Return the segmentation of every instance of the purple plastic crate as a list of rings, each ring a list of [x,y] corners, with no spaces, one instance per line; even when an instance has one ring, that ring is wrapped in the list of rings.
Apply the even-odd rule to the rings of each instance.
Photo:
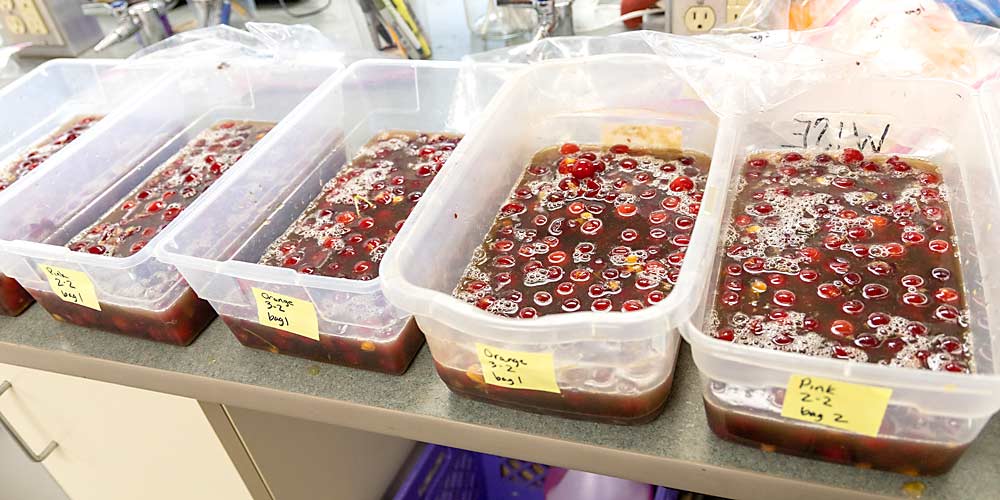
[[[544,465],[437,445],[427,445],[393,498],[397,500],[544,500],[544,482],[550,468]],[[656,489],[655,500],[676,500],[678,495],[675,490],[660,487]]]

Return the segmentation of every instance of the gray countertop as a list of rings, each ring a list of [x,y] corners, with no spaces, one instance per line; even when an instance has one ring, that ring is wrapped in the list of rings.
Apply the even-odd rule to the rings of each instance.
[[[56,323],[36,304],[19,318],[0,318],[0,362],[15,364],[300,418],[574,468],[734,498],[856,498],[865,494],[904,496],[904,484],[916,480],[900,475],[852,468],[770,453],[718,440],[709,430],[703,413],[700,381],[687,347],[682,350],[671,395],[663,415],[651,424],[629,427],[575,421],[500,408],[453,395],[437,377],[428,350],[424,349],[404,376],[391,376],[308,361],[247,348],[240,345],[220,320],[215,322],[190,347],[182,348]],[[918,479],[926,488],[922,497],[958,499],[997,498],[1000,487],[1000,419],[994,418],[951,473],[942,477]]]

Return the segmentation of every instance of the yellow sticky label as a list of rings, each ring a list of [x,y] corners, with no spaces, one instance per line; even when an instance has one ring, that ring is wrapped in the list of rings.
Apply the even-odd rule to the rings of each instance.
[[[318,321],[314,305],[309,301],[268,291],[253,287],[252,290],[257,304],[258,320],[261,324],[289,332],[318,341],[319,340]]]
[[[892,389],[847,383],[838,381],[802,375],[792,375],[789,380],[782,410],[782,416],[793,419],[841,429],[873,437],[877,436],[892,393]]]
[[[561,393],[556,381],[553,353],[531,353],[506,350],[476,342],[476,349],[486,383],[497,386],[516,389],[536,390],[554,393]]]
[[[681,149],[683,140],[682,128],[675,126],[632,125],[609,125],[602,130],[602,143],[607,145],[622,144],[637,147],[647,147],[663,149]]]
[[[61,300],[76,304],[96,310],[101,311],[93,283],[84,272],[41,264],[37,265],[46,277],[52,290]]]

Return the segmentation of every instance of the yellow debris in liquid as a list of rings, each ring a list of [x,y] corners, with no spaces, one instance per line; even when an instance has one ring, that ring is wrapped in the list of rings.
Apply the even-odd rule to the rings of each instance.
[[[756,293],[762,293],[767,290],[767,285],[763,282],[759,280],[754,280],[751,285],[751,289]]]
[[[466,372],[466,376],[471,380],[479,384],[485,384],[485,380],[482,374],[476,370],[477,366],[474,366],[469,368]]]
[[[620,284],[618,280],[613,280],[606,283],[606,287],[611,290],[616,290],[620,288]]]
[[[589,212],[584,212],[580,214],[580,217],[584,219],[589,219],[593,217],[593,216],[594,215]]]
[[[364,351],[370,352],[375,350],[376,348],[375,344],[373,342],[369,341],[365,341],[363,342],[362,342],[360,347]]]
[[[747,232],[751,234],[758,232],[761,228],[759,225],[753,225],[748,227],[747,228]]]
[[[638,262],[638,257],[634,255],[631,255],[626,258],[626,262],[633,263]]]

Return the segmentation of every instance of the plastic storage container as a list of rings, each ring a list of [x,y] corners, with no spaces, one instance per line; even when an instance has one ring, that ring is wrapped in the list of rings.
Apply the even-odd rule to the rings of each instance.
[[[949,196],[970,312],[976,374],[958,374],[842,361],[731,344],[704,334],[717,287],[719,259],[706,277],[710,282],[699,310],[682,330],[705,382],[704,399],[709,422],[714,432],[725,439],[781,452],[914,475],[946,473],[1000,406],[997,371],[997,335],[989,320],[996,319],[999,287],[986,277],[996,274],[998,262],[988,255],[1000,242],[992,224],[1000,210],[994,155],[990,152],[977,94],[965,85],[946,81],[848,78],[814,85],[775,106],[747,116],[736,116],[722,121],[709,182],[729,191],[739,178],[744,159],[753,151],[789,148],[821,149],[860,148],[867,156],[877,152],[926,159],[939,167]],[[824,378],[893,390],[888,408],[875,437],[782,417],[785,391],[793,374]],[[702,221],[691,241],[717,243],[722,223],[732,216],[721,192],[702,207]]]
[[[148,70],[141,70],[119,66],[120,61],[96,60],[56,60],[47,62],[0,90],[0,112],[4,116],[0,123],[0,169],[6,169],[22,154],[76,118],[88,115],[107,116],[134,98],[127,96],[141,94],[137,89],[146,90],[162,78]],[[18,315],[32,302],[31,296],[13,279],[0,275],[0,315]],[[100,128],[108,125],[99,123],[86,132],[86,136],[101,132]],[[54,155],[59,156],[71,150],[75,144],[71,143]],[[11,196],[13,186],[0,192],[0,197]],[[35,174],[45,169],[41,166],[31,173]]]
[[[90,225],[200,131],[223,119],[278,121],[338,67],[284,66],[260,62],[233,62],[216,66],[184,70],[176,84],[162,86],[120,112],[119,119],[101,125],[103,130],[82,137],[72,151],[51,160],[45,171],[16,184],[17,193],[0,198],[0,268],[27,289],[55,318],[75,324],[180,345],[189,344],[214,316],[210,306],[197,298],[176,269],[153,258],[153,247],[174,228],[169,226],[139,252],[125,259],[74,252],[62,246],[71,238]],[[71,278],[71,284],[85,289],[92,284],[97,309],[65,301],[53,291],[41,265],[83,274]],[[189,214],[183,213],[173,222],[178,225]]]
[[[711,153],[716,133],[714,117],[697,98],[689,97],[688,89],[661,59],[644,55],[613,55],[541,63],[518,75],[499,93],[480,123],[461,143],[436,181],[434,193],[423,198],[382,263],[383,290],[393,304],[412,313],[426,336],[440,376],[452,391],[472,398],[543,413],[619,423],[641,423],[657,417],[669,393],[679,341],[676,328],[689,317],[691,301],[701,294],[699,277],[683,270],[674,290],[658,305],[634,312],[556,314],[531,320],[513,319],[491,314],[450,296],[504,201],[537,150],[564,143],[599,144],[608,127],[639,125],[672,127],[683,135],[682,148]],[[476,344],[518,352],[553,356],[554,378],[558,391],[502,387],[485,383]],[[689,247],[684,269],[709,255],[695,247]]]
[[[386,130],[408,130],[424,132],[463,132],[500,86],[510,66],[485,65],[463,72],[459,63],[362,60],[330,79],[272,132],[268,142],[243,159],[246,168],[231,177],[221,189],[203,201],[203,207],[163,241],[159,258],[176,266],[199,295],[209,301],[243,345],[306,358],[396,374],[404,372],[424,340],[407,313],[390,305],[381,294],[380,279],[365,281],[300,274],[291,269],[256,264],[268,246],[284,232],[369,139]],[[261,324],[253,288],[306,300],[313,304],[318,322],[318,340]]]
[[[393,500],[510,500],[544,500],[546,496],[545,486],[551,483],[548,476],[553,473],[566,473],[564,469],[487,454],[436,445],[426,445],[393,496]],[[618,498],[629,498],[633,500],[663,500],[676,499],[679,492],[667,488],[646,486],[649,495],[641,496],[635,494],[639,488],[603,488],[602,493]],[[587,498],[608,498],[594,494]],[[611,479],[619,484],[623,481]],[[602,479],[609,478],[593,475]]]

